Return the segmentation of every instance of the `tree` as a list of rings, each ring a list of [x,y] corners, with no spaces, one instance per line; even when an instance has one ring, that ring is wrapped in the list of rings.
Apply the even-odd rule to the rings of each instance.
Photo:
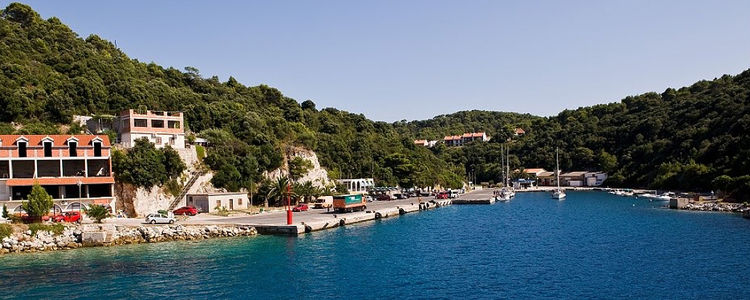
[[[40,221],[41,217],[49,213],[52,208],[54,204],[53,199],[42,186],[37,183],[35,183],[32,187],[31,191],[28,197],[28,201],[24,201],[22,204],[22,207],[32,219],[36,221]]]
[[[298,156],[296,156],[288,162],[289,173],[289,177],[292,181],[296,181],[301,178],[304,177],[313,166],[311,162],[308,160]]]
[[[264,204],[265,207],[268,207],[269,202],[273,202],[276,207],[280,204],[285,203],[283,200],[287,196],[287,192],[289,183],[289,178],[281,176],[274,181],[270,183],[270,188],[266,195],[266,200]]]
[[[163,154],[163,160],[165,168],[166,174],[169,178],[175,178],[179,177],[186,168],[186,167],[176,150],[169,146],[165,147],[160,150]]]
[[[96,223],[101,223],[102,220],[106,218],[110,217],[110,213],[108,209],[106,207],[99,205],[94,204],[94,205],[89,206],[89,208],[84,210],[88,216],[96,221]]]

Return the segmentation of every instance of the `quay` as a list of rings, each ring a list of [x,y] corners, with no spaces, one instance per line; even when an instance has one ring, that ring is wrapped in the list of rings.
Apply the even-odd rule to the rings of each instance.
[[[452,200],[452,203],[457,205],[462,204],[492,204],[496,202],[493,191],[496,189],[483,189],[481,190],[477,190],[467,193],[460,195],[459,197]]]
[[[399,199],[401,200],[367,202],[367,210],[361,212],[339,213],[322,209],[312,209],[302,212],[294,212],[294,224],[286,224],[285,212],[279,211],[256,215],[223,217],[207,215],[199,215],[178,223],[185,224],[200,224],[204,225],[219,224],[232,224],[247,227],[254,227],[259,234],[298,235],[311,232],[329,229],[352,224],[399,216],[404,214],[428,210],[453,204],[451,199],[434,199],[430,197],[420,197],[421,198]]]

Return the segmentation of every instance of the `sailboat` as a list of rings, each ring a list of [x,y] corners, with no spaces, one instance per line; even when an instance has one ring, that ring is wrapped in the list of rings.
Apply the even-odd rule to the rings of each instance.
[[[553,199],[564,200],[566,196],[564,190],[560,188],[560,181],[559,177],[560,173],[559,164],[559,156],[558,149],[556,149],[556,172],[555,170],[556,175],[557,189],[553,191],[552,196]]]

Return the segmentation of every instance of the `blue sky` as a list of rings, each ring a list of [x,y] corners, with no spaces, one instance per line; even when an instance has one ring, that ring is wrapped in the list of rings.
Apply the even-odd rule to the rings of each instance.
[[[320,107],[333,107],[363,114],[372,119],[388,121],[422,119],[462,110],[478,109],[530,113],[543,116],[554,115],[564,109],[618,101],[626,96],[688,85],[696,81],[740,72],[750,67],[750,1],[350,1],[51,1],[25,1],[45,18],[57,16],[83,37],[93,33],[114,42],[133,59],[179,68],[195,66],[205,78],[216,74],[224,82],[230,75],[246,85],[267,84],[300,101],[311,99]],[[10,1],[0,0],[0,6],[5,7]]]

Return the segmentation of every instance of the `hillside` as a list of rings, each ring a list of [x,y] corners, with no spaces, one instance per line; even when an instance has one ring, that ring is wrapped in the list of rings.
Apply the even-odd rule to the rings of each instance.
[[[285,146],[299,146],[314,150],[332,177],[375,177],[381,185],[430,185],[459,186],[469,171],[474,170],[479,181],[497,181],[499,177],[498,159],[500,146],[517,126],[528,133],[511,141],[511,167],[553,167],[555,146],[561,149],[561,164],[564,169],[602,169],[612,174],[609,185],[706,190],[717,188],[737,190],[750,187],[750,138],[750,71],[696,83],[688,87],[628,97],[619,102],[563,111],[555,117],[541,117],[525,114],[479,111],[465,111],[421,121],[388,123],[371,121],[362,115],[330,108],[318,109],[311,100],[301,102],[284,96],[279,90],[264,85],[248,87],[231,78],[223,83],[216,77],[204,78],[196,68],[187,67],[182,71],[132,59],[109,42],[94,35],[82,39],[55,17],[44,20],[28,6],[14,3],[0,12],[0,104],[0,133],[56,133],[58,124],[69,124],[73,114],[114,114],[124,109],[144,106],[150,109],[184,111],[188,129],[216,142],[206,161],[217,173],[215,185],[234,189],[253,186],[261,180],[261,174],[281,166]],[[415,146],[411,141],[416,138],[439,139],[443,136],[468,131],[485,131],[494,137],[490,143],[478,143],[459,148],[436,147],[431,149]],[[25,124],[18,130],[10,122]],[[730,177],[715,181],[722,174]]]

